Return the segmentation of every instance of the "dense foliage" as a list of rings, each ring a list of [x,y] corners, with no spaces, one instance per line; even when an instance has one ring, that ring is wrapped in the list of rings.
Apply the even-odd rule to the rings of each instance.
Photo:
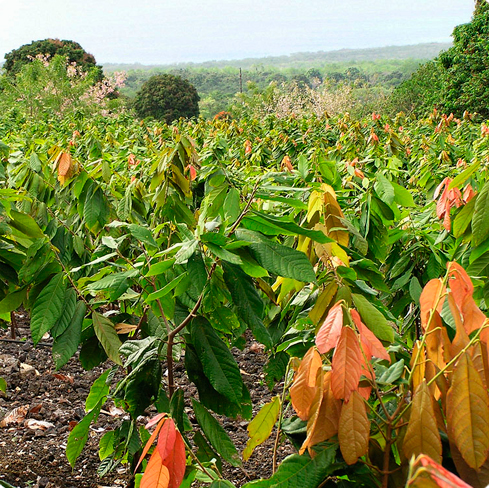
[[[97,74],[96,81],[101,81],[103,77],[102,67],[96,65],[95,59],[93,55],[86,52],[79,43],[69,40],[49,39],[45,39],[31,42],[11,51],[5,55],[5,62],[3,67],[7,74],[13,76],[20,72],[22,67],[30,63],[38,56],[52,58],[56,55],[60,55],[67,59],[68,63],[74,63],[85,72],[95,68]]]
[[[158,120],[165,121],[169,124],[180,117],[197,117],[199,114],[199,96],[195,87],[186,80],[178,76],[167,74],[163,74],[154,76],[144,83],[136,95],[134,102],[134,108],[139,117],[143,118],[148,117],[152,117]]]

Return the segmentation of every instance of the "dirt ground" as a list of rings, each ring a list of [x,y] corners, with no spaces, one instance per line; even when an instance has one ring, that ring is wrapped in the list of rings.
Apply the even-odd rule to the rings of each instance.
[[[110,364],[85,372],[75,356],[60,371],[56,372],[48,339],[45,346],[34,347],[29,341],[28,317],[18,313],[18,337],[23,343],[0,342],[0,376],[7,381],[7,395],[0,394],[0,420],[15,409],[19,409],[19,423],[0,428],[0,480],[19,488],[68,488],[123,487],[130,486],[131,473],[123,466],[101,479],[96,475],[100,461],[98,455],[98,442],[104,433],[118,426],[126,414],[107,402],[96,424],[91,426],[88,441],[73,470],[69,464],[64,451],[70,429],[83,418],[85,401],[92,383]],[[243,351],[233,350],[252,398],[254,414],[280,390],[280,384],[275,392],[270,392],[264,382],[263,367],[267,357],[249,342]],[[252,479],[269,477],[272,472],[272,449],[275,432],[270,439],[256,450],[252,457],[240,469],[224,464],[224,477],[239,487]],[[243,451],[247,440],[247,420],[221,419],[223,425],[235,444],[239,452]],[[185,389],[185,397],[190,405],[190,397],[198,397],[196,388],[188,383],[182,367],[176,367],[176,383]],[[295,451],[289,444],[284,443],[278,448],[278,461]],[[7,331],[0,331],[0,339],[9,338]],[[148,419],[156,412],[148,410]]]

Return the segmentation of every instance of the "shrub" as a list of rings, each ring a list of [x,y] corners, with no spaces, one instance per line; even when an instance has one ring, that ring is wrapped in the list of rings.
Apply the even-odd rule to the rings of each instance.
[[[139,117],[152,117],[159,120],[163,120],[169,124],[173,121],[181,117],[195,117],[199,115],[199,107],[198,103],[200,98],[195,87],[186,80],[178,76],[167,74],[152,76],[147,82],[145,82],[137,94],[134,103],[134,107]]]

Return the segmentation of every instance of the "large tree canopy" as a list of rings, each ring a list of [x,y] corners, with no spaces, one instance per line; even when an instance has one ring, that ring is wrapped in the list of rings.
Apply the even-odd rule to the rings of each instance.
[[[147,82],[145,82],[137,94],[134,103],[134,107],[139,117],[152,117],[159,120],[165,120],[169,125],[172,121],[182,117],[193,117],[199,115],[199,108],[198,103],[200,98],[195,87],[186,80],[178,76],[167,74],[152,76]]]
[[[93,68],[97,68],[99,72],[98,80],[100,81],[103,77],[102,67],[96,65],[96,61],[93,55],[86,52],[79,43],[69,40],[49,39],[45,39],[31,42],[11,51],[5,55],[5,60],[4,68],[7,74],[12,75],[19,73],[22,67],[30,62],[38,55],[48,56],[52,58],[56,55],[60,55],[66,57],[69,63],[75,63],[85,71],[87,71]]]

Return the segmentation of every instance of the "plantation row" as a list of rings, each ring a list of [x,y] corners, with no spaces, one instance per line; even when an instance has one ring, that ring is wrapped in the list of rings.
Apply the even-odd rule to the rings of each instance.
[[[225,112],[212,121],[182,121],[172,126],[136,121],[124,114],[108,118],[76,116],[59,121],[19,121],[12,115],[0,120],[0,316],[8,326],[12,312],[23,306],[30,313],[32,339],[36,345],[47,332],[54,338],[53,357],[58,370],[78,351],[83,368],[90,369],[109,359],[115,364],[94,383],[86,402],[86,416],[70,433],[66,455],[74,465],[105,402],[110,398],[131,415],[117,430],[107,432],[100,443],[101,475],[127,462],[141,487],[190,486],[195,479],[214,487],[234,485],[222,479],[219,459],[237,467],[276,429],[289,438],[299,452],[283,461],[270,479],[251,481],[247,487],[339,486],[352,480],[359,486],[404,486],[426,486],[426,478],[451,477],[437,462],[475,487],[489,484],[487,458],[489,451],[488,340],[486,312],[489,292],[489,183],[487,179],[489,128],[465,114],[461,120],[435,112],[419,121],[400,115],[393,120],[374,113],[369,119],[355,120],[346,115],[335,118],[232,118]],[[251,398],[230,348],[243,346],[247,329],[265,347],[269,359],[265,370],[267,386],[283,384],[283,394],[264,405],[248,427],[250,439],[244,453],[239,453],[213,414],[252,420]],[[200,394],[188,406],[174,382],[174,369],[180,361]],[[136,420],[152,404],[159,413],[146,428],[137,429]],[[194,436],[184,408],[191,407],[201,430]],[[122,367],[124,378],[115,382],[114,373]],[[295,415],[284,415],[290,404]]]

